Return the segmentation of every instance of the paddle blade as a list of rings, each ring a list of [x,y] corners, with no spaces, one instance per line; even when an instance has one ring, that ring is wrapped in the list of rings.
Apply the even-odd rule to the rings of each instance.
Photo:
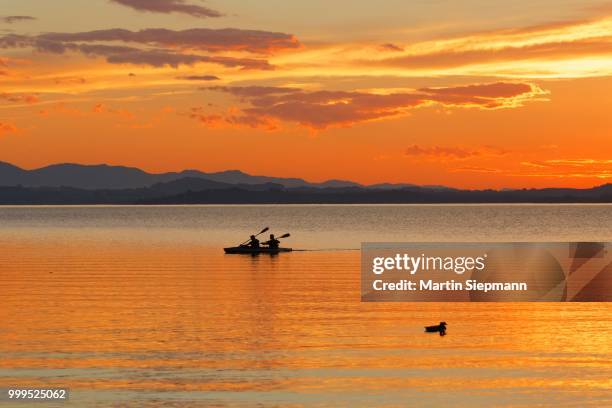
[[[266,232],[269,230],[269,227],[265,227],[258,235]]]
[[[290,234],[288,233],[285,234],[279,237],[280,238],[286,238],[290,237]]]

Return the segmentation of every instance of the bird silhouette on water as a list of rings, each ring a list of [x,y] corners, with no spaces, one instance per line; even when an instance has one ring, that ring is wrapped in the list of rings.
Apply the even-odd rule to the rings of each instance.
[[[441,322],[437,325],[427,326],[425,328],[425,332],[437,332],[441,335],[439,336],[444,336],[446,333],[446,327],[447,323],[445,322]]]

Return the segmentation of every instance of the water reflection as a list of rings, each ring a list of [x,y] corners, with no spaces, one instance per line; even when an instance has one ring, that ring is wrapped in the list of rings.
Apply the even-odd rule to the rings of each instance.
[[[71,405],[105,407],[122,403],[153,407],[180,406],[250,406],[254,404],[290,406],[397,406],[418,400],[440,406],[553,405],[605,406],[610,402],[612,385],[610,306],[606,304],[530,304],[360,303],[359,252],[298,252],[276,256],[235,256],[222,254],[221,246],[240,240],[254,210],[213,209],[212,216],[199,207],[194,224],[203,227],[180,234],[187,215],[163,213],[169,209],[120,210],[74,209],[46,209],[0,210],[0,218],[10,221],[2,227],[0,261],[0,385],[69,386],[73,389]],[[379,210],[378,222],[395,222],[381,226],[381,231],[405,228],[411,213],[396,209],[358,209],[351,224],[334,208],[315,217],[328,231],[303,239],[303,245],[327,246],[326,233],[346,229],[333,239],[333,246],[351,246],[364,236],[382,241],[390,237],[387,232],[364,231],[358,217]],[[603,221],[612,216],[597,207],[561,209],[556,214],[598,219],[585,222],[599,240],[607,233]],[[313,209],[307,208],[296,215],[294,208],[284,212],[293,226],[311,224]],[[445,337],[423,335],[422,326],[443,320],[450,323]],[[224,218],[213,224],[220,211],[231,217],[234,228],[217,235],[214,225],[230,223]],[[509,231],[490,229],[488,240],[503,240]],[[518,224],[538,216],[540,209],[524,210]],[[561,236],[578,236],[581,231],[567,230]],[[527,235],[543,226],[524,227]],[[294,236],[309,235],[304,226]],[[432,234],[421,228],[414,235]],[[461,219],[477,219],[471,212]],[[547,226],[549,233],[563,227]],[[135,219],[147,228],[134,227]]]

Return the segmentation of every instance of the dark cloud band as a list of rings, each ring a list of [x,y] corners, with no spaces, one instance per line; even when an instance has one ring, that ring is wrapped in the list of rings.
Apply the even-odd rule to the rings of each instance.
[[[200,28],[187,30],[149,29],[134,31],[119,29],[111,29],[72,33],[48,33],[32,36],[16,34],[8,34],[0,37],[0,48],[31,48],[43,52],[62,54],[68,51],[77,52],[90,56],[104,56],[109,63],[149,65],[154,67],[169,66],[192,65],[199,62],[205,62],[244,69],[270,70],[274,68],[266,59],[256,58],[220,56],[221,52],[227,51],[257,54],[269,54],[277,50],[300,47],[299,42],[292,35],[281,33],[252,30],[228,29],[217,30]],[[204,52],[210,55],[200,55]]]
[[[36,18],[31,16],[3,16],[5,17],[0,17],[0,22],[6,23],[7,24],[11,24],[19,22],[36,20]]]
[[[181,13],[201,18],[212,17],[222,17],[221,13],[206,7],[187,3],[185,0],[110,0],[111,2],[126,6],[136,10],[141,11],[160,13]]]
[[[474,107],[484,109],[492,109],[517,105],[515,98],[529,98],[545,92],[532,84],[499,82],[495,83],[441,88],[424,88],[410,92],[383,94],[349,91],[317,91],[311,92],[295,88],[255,86],[247,87],[216,87],[202,88],[229,93],[240,98],[250,105],[242,110],[246,117],[266,118],[297,123],[315,129],[324,129],[331,126],[349,126],[355,123],[397,116],[405,114],[408,110],[434,103],[452,107]]]
[[[111,29],[72,33],[49,33],[38,36],[39,39],[61,42],[104,42],[115,41],[129,43],[179,48],[213,52],[228,51],[242,51],[254,53],[270,53],[277,50],[298,48],[300,44],[294,36],[289,34],[256,30],[226,29],[215,29],[201,28],[182,30],[173,30],[157,28],[151,28],[138,31],[133,31],[122,29]]]

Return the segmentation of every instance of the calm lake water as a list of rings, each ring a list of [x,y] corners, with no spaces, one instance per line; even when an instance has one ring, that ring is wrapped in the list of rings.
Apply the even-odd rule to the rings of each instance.
[[[360,303],[359,251],[339,250],[359,248],[361,241],[612,241],[612,205],[354,206],[41,207],[0,207],[0,386],[71,387],[71,401],[60,406],[93,407],[140,406],[147,407],[334,406],[612,406],[612,306],[608,303],[535,304],[531,303]],[[223,255],[221,248],[241,241],[267,225],[278,234],[292,232],[286,244],[295,248],[323,250],[259,257]],[[449,322],[448,336],[425,335],[421,327],[442,320]]]

